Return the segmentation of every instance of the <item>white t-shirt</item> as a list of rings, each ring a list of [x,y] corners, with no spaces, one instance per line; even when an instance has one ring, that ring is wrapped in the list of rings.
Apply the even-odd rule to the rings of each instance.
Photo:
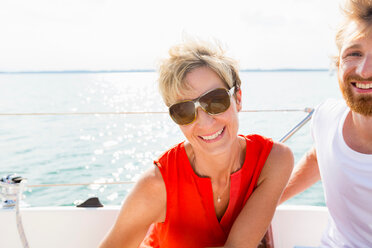
[[[342,131],[345,120],[350,110],[342,100],[328,100],[317,107],[313,116],[312,123],[312,133],[315,145],[319,167],[325,195],[326,204],[329,210],[329,221],[328,226],[323,235],[322,240],[322,247],[372,248],[372,154],[365,154],[359,153],[353,150],[345,143]]]

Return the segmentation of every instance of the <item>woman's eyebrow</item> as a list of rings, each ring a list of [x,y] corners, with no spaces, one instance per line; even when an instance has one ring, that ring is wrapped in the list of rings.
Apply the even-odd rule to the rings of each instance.
[[[350,46],[349,46],[344,49],[344,51],[351,49],[360,49],[362,46],[359,44],[354,44]]]

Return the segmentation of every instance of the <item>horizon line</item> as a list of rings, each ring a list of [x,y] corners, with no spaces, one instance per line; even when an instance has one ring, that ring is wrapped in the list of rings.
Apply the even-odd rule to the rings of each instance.
[[[0,74],[45,74],[72,73],[107,73],[120,73],[143,72],[155,72],[158,70],[152,69],[129,69],[127,70],[48,70],[23,71],[0,71]],[[255,69],[241,69],[238,71],[243,72],[306,72],[327,71],[331,71],[331,69],[329,68],[281,68],[263,69],[257,68]]]

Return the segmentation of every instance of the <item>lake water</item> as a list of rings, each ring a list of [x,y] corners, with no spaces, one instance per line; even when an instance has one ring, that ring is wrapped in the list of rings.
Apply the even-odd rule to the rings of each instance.
[[[180,130],[166,114],[74,115],[18,116],[0,115],[0,177],[14,172],[27,178],[27,185],[102,182],[132,181],[137,179],[140,174],[152,165],[152,161],[168,148],[184,139]],[[157,91],[155,72],[129,72],[125,73],[80,73],[0,74],[0,113],[50,113],[73,112],[136,112],[167,111]],[[272,109],[303,109],[307,107],[313,107],[328,98],[340,98],[336,75],[325,71],[302,71],[260,72],[241,72],[243,99],[243,110]],[[72,205],[91,196],[98,196],[104,205],[119,205],[133,185],[103,185],[93,184],[88,186],[50,187],[26,188],[24,201],[31,206],[63,206]],[[261,134],[277,140],[307,115],[304,111],[295,112],[270,112],[240,113],[240,134],[256,133]],[[311,147],[312,141],[308,123],[287,142],[294,153],[296,161]],[[324,205],[323,191],[320,182],[286,203],[290,204],[313,205]]]

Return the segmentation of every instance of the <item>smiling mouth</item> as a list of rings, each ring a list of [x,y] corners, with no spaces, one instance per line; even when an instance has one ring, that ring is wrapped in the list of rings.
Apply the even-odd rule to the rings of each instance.
[[[351,84],[355,87],[359,89],[372,89],[372,83],[366,83],[368,84],[363,83],[351,82]]]
[[[204,140],[209,140],[207,141],[215,139],[220,135],[221,135],[225,128],[222,129],[211,135],[207,136],[199,136]]]

